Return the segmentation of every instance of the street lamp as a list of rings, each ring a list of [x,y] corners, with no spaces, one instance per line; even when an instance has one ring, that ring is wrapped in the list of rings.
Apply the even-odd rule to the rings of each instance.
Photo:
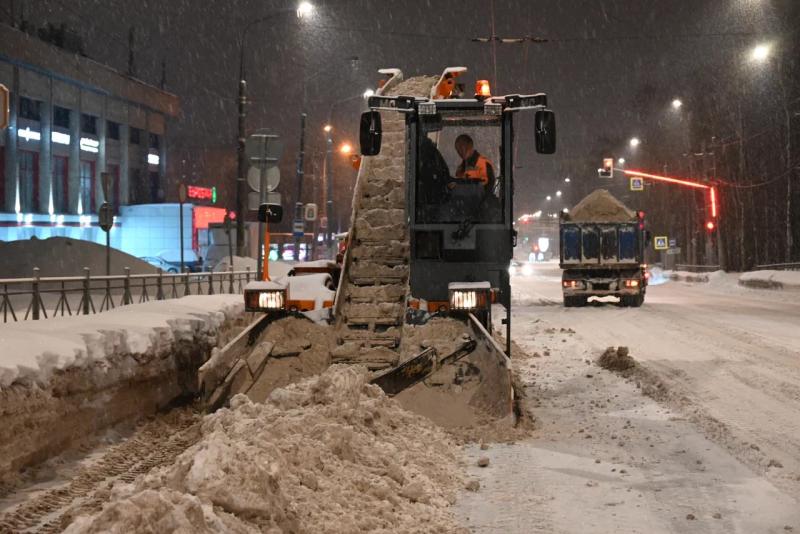
[[[630,139],[629,144],[631,148],[634,148],[638,147],[641,143],[640,139],[638,137],[634,137]]]
[[[564,179],[564,182],[569,183],[571,182],[571,179],[568,177]]]
[[[353,149],[351,144],[347,142],[344,142],[341,146],[340,144],[339,152],[344,155],[349,155],[351,154]]]
[[[678,110],[682,107],[683,103],[680,99],[676,98],[671,102],[671,108],[672,106],[673,110]]]
[[[562,195],[562,191],[558,190],[557,192],[556,190],[556,195],[557,197],[561,197]]]
[[[545,197],[547,198],[546,199],[547,201],[551,201],[552,199],[553,198],[549,195]]]
[[[326,124],[323,129],[325,133],[330,133],[333,129],[333,128],[330,124]]]
[[[768,59],[770,55],[771,50],[771,46],[768,44],[759,44],[752,49],[751,54],[751,59],[757,62],[762,63]]]
[[[617,162],[620,166],[624,165],[626,163],[626,159],[621,157],[621,158],[618,159]]]
[[[245,25],[240,34],[239,43],[240,57],[238,107],[238,132],[237,153],[238,157],[236,191],[236,237],[238,254],[245,255],[244,246],[246,202],[247,194],[246,185],[246,177],[249,165],[245,155],[246,127],[245,122],[247,114],[246,78],[245,59],[246,42],[249,31],[257,25],[284,14],[295,12],[298,18],[305,18],[313,14],[313,5],[307,1],[303,1],[296,9],[288,8],[278,9],[261,18],[252,21]]]
[[[296,13],[298,18],[307,18],[313,15],[314,8],[313,4],[307,1],[303,1],[297,6]]]

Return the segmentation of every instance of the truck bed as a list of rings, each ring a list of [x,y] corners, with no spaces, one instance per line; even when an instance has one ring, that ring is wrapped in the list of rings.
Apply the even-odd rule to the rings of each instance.
[[[643,255],[643,238],[636,221],[621,223],[570,222],[562,221],[560,225],[560,265],[562,269],[627,268],[641,264]]]

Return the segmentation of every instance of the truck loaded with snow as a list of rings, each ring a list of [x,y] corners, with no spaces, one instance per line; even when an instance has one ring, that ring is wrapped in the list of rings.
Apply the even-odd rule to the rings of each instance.
[[[639,307],[643,304],[647,285],[646,267],[644,260],[646,233],[644,229],[644,212],[631,210],[607,191],[600,189],[591,193],[575,206],[571,212],[562,214],[560,222],[560,266],[562,270],[562,285],[564,305],[568,307],[584,306],[590,297],[612,296],[619,297],[621,306]]]

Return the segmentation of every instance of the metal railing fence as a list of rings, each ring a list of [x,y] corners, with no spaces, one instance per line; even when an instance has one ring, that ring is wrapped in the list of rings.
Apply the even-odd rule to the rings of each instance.
[[[249,269],[242,271],[229,271],[173,274],[161,272],[152,274],[131,274],[129,268],[125,268],[125,275],[92,276],[89,268],[84,268],[84,276],[70,277],[39,277],[39,268],[33,268],[33,278],[0,279],[0,314],[4,323],[26,320],[40,320],[59,316],[86,315],[100,313],[122,306],[154,300],[172,299],[194,294],[203,295],[212,295],[216,293],[242,293],[245,285],[256,277]]]

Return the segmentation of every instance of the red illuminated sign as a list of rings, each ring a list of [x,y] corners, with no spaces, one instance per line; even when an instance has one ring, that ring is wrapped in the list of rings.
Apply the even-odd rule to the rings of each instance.
[[[187,188],[187,194],[188,198],[200,200],[213,200],[214,196],[213,188],[209,188],[189,185]]]

